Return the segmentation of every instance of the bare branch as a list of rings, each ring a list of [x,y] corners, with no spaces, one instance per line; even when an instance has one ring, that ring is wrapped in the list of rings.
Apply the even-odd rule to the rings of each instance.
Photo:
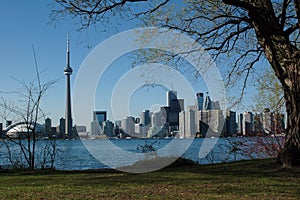
[[[284,0],[282,6],[282,12],[280,16],[281,16],[280,25],[281,23],[281,28],[283,31],[284,27],[287,17],[286,15],[288,6],[291,2],[291,0]]]
[[[160,8],[166,5],[170,0],[166,0],[164,1],[153,8],[144,12],[141,12],[134,14],[136,17],[140,17],[138,16],[143,15],[150,14],[156,11]]]
[[[294,32],[300,28],[300,24],[298,23],[296,24],[295,24],[284,31],[286,35],[290,35]]]

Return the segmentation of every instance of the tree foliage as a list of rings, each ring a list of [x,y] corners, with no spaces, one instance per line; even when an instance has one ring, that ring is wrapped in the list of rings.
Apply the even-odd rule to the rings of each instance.
[[[257,94],[253,96],[254,107],[253,110],[257,112],[261,112],[266,108],[273,109],[270,111],[278,113],[283,113],[285,112],[284,107],[284,103],[285,105],[282,87],[280,83],[275,75],[274,71],[269,67],[263,71],[263,72],[256,81],[255,86],[255,88],[257,92]]]

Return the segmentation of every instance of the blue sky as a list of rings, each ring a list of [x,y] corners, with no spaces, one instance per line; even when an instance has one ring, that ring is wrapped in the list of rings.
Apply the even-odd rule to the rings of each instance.
[[[53,126],[57,125],[60,117],[64,117],[65,105],[65,78],[63,74],[63,70],[66,62],[66,36],[69,32],[71,43],[71,65],[73,69],[72,82],[73,83],[80,66],[88,54],[93,49],[86,46],[94,47],[102,41],[108,38],[111,34],[116,33],[116,29],[112,28],[105,33],[100,32],[93,28],[86,30],[78,31],[80,25],[70,18],[59,19],[52,24],[49,18],[52,0],[29,0],[25,1],[19,0],[1,0],[0,22],[1,26],[0,49],[1,82],[0,87],[0,96],[18,103],[18,97],[2,93],[16,90],[22,86],[13,78],[22,81],[30,81],[34,78],[35,68],[32,47],[34,45],[38,63],[40,70],[44,70],[42,76],[42,80],[47,81],[55,79],[59,79],[53,87],[49,89],[42,104],[44,110],[52,120]],[[111,69],[107,70],[105,77],[99,83],[96,96],[96,109],[101,110],[108,110],[110,104],[108,95],[112,88],[114,83],[127,71],[131,69],[131,64],[132,60],[125,55],[113,63]],[[160,88],[139,88],[133,95],[130,101],[130,110],[135,117],[144,109],[149,109],[152,105],[159,104],[165,104],[166,100],[165,91]],[[135,27],[133,22],[127,22],[118,28],[121,31]],[[207,92],[201,81],[195,84],[195,91]],[[1,121],[4,122],[2,117]],[[178,94],[180,98],[180,92]]]
[[[0,24],[1,22],[0,53],[1,79],[0,91],[8,92],[18,90],[21,86],[15,79],[26,82],[31,81],[34,77],[35,70],[34,59],[32,51],[32,45],[34,45],[40,70],[45,70],[42,74],[42,80],[45,82],[55,79],[60,79],[48,92],[43,102],[44,111],[53,119],[53,125],[57,124],[60,117],[64,115],[65,96],[64,91],[65,80],[63,76],[63,68],[65,67],[66,37],[68,31],[72,40],[71,45],[72,53],[71,51],[71,64],[75,75],[82,61],[91,49],[85,48],[81,43],[83,34],[76,31],[78,27],[74,26],[67,20],[61,20],[49,25],[50,20],[49,16],[51,7],[49,4],[53,1],[47,0],[48,1],[31,0],[27,1],[15,0],[3,0],[1,3]],[[17,102],[16,96],[1,94],[1,96],[7,99],[13,98],[13,102]],[[99,38],[99,42],[103,39]]]

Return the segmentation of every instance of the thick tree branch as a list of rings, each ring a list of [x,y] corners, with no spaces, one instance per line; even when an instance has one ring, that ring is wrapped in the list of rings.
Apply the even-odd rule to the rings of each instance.
[[[236,0],[222,0],[222,2],[228,5],[230,5],[243,8],[244,9],[248,10],[254,7],[248,2],[250,1]]]

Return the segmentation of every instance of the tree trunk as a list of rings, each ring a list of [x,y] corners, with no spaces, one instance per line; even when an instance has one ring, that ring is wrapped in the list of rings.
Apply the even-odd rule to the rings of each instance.
[[[290,42],[289,37],[281,27],[276,16],[270,0],[260,1],[257,0],[250,3],[245,7],[248,11],[249,16],[256,34],[259,43],[263,49],[265,54],[282,85],[283,90],[286,103],[287,121],[286,134],[286,138],[283,150],[279,155],[278,160],[282,162],[283,167],[289,167],[295,165],[300,164],[300,53],[299,49]],[[232,2],[242,2],[240,1],[229,1]]]
[[[298,82],[294,82],[293,89],[295,90],[289,91],[285,91],[286,108],[287,114],[287,122],[286,135],[284,147],[280,154],[279,153],[278,159],[282,164],[284,168],[288,168],[292,166],[299,165],[300,165],[300,93],[299,86],[300,82],[299,69],[300,64],[294,68],[298,68],[294,73],[292,67],[288,70],[291,71],[291,74],[295,73],[297,70],[298,74],[294,74],[295,77]]]

